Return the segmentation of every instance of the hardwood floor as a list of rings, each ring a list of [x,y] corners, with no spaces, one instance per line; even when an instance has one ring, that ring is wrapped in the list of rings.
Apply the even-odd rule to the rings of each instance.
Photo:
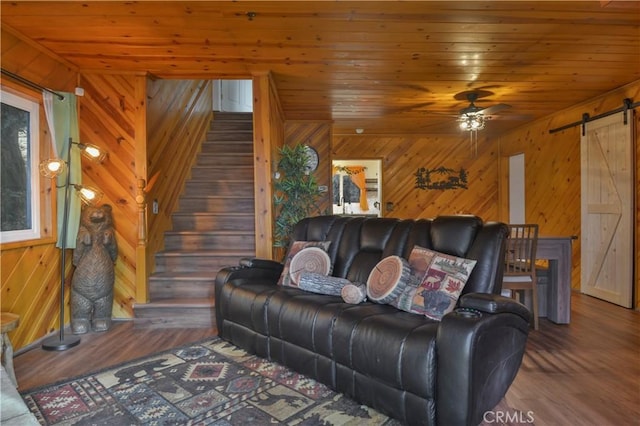
[[[640,312],[623,308],[579,293],[572,293],[571,323],[567,325],[557,325],[541,318],[539,331],[531,333],[523,362],[517,377],[506,395],[506,402],[510,407],[531,413],[537,425],[592,425],[605,426],[640,425]]]
[[[155,328],[135,327],[133,321],[114,321],[111,328],[107,332],[101,333],[89,333],[81,336],[81,341],[79,345],[65,351],[47,351],[38,346],[14,357],[14,366],[17,380],[21,391],[60,381],[64,379],[96,371],[157,352],[169,349],[189,343],[216,336],[217,332],[215,328],[195,328],[189,329],[171,328],[163,329]]]
[[[531,332],[523,364],[505,399],[495,410],[508,406],[523,413],[519,419],[503,417],[504,423],[515,425],[531,424],[531,420],[537,425],[575,425],[614,426],[640,424],[640,312],[626,309],[577,293],[572,293],[571,325],[557,325],[541,318],[540,330]],[[150,329],[134,327],[132,322],[116,322],[107,333],[83,335],[79,346],[63,352],[50,352],[37,348],[17,355],[14,361],[16,373],[21,391],[101,369],[156,352],[216,335],[215,329]],[[488,417],[484,424],[501,424],[495,421],[501,414],[497,411]]]

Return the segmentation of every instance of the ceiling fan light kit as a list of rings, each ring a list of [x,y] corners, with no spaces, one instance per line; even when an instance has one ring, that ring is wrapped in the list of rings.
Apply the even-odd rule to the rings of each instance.
[[[467,91],[459,93],[454,96],[455,99],[465,99],[469,102],[469,106],[459,111],[458,121],[460,129],[464,131],[468,131],[472,132],[484,129],[486,122],[490,117],[490,115],[504,109],[510,108],[510,106],[505,104],[498,104],[488,107],[480,107],[474,104],[480,98],[492,95],[494,93],[484,90],[476,90],[474,91]]]
[[[470,114],[462,114],[459,119],[459,125],[460,129],[468,131],[473,131],[482,130],[485,126],[485,118],[482,114],[478,113],[474,113]]]

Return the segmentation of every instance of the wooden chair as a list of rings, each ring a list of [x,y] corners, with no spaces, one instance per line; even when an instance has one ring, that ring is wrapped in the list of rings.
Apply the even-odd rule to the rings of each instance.
[[[534,322],[534,329],[538,330],[539,326],[538,315],[538,302],[536,268],[535,262],[538,237],[538,224],[509,224],[510,235],[506,242],[505,267],[503,282],[503,290],[509,290],[512,298],[517,299],[518,291],[532,291],[532,307]]]

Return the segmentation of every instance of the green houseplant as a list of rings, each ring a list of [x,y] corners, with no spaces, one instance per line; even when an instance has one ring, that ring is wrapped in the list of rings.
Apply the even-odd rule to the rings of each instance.
[[[313,174],[309,173],[307,166],[309,158],[305,146],[301,144],[293,146],[283,146],[279,151],[280,157],[277,171],[279,175],[274,184],[274,203],[276,211],[274,234],[274,247],[281,248],[283,256],[290,243],[290,236],[293,226],[302,219],[308,216],[317,205],[316,201],[319,195],[318,183]]]

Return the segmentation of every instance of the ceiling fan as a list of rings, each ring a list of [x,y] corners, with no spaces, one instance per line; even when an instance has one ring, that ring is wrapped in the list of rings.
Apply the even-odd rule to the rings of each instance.
[[[459,111],[458,118],[459,125],[462,130],[475,131],[483,129],[486,123],[486,120],[491,119],[493,115],[500,111],[510,108],[512,106],[503,103],[497,104],[487,107],[481,107],[476,105],[476,103],[480,98],[489,96],[493,94],[492,92],[482,90],[462,91],[453,97],[458,100],[467,100],[470,104]]]

